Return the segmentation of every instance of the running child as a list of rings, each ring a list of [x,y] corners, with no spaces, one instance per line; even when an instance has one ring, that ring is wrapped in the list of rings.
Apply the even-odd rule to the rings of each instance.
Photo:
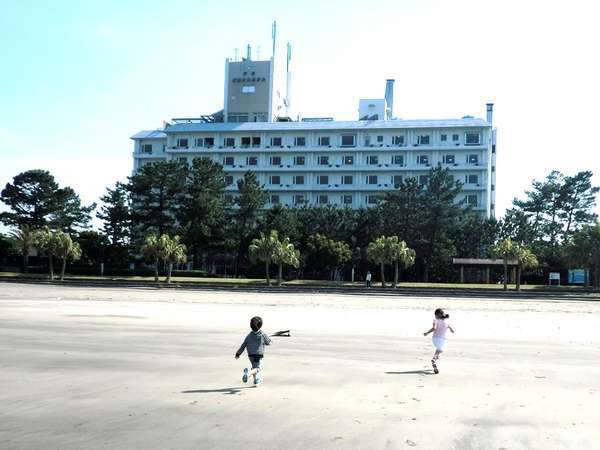
[[[440,354],[445,350],[446,342],[446,333],[448,329],[454,334],[454,329],[445,320],[449,318],[449,314],[444,313],[442,309],[439,308],[434,311],[435,318],[431,329],[424,333],[424,337],[433,332],[432,342],[435,348],[435,352],[431,361],[433,369],[435,374],[438,374],[439,372],[436,362],[439,358]]]
[[[242,379],[245,384],[247,382],[249,373],[253,378],[253,382],[255,386],[259,385],[262,380],[260,374],[261,359],[263,358],[264,354],[265,345],[270,345],[271,339],[264,333],[261,330],[263,322],[261,317],[255,316],[250,321],[251,332],[246,337],[235,355],[236,360],[246,349],[251,365],[251,369],[245,368],[244,367]]]

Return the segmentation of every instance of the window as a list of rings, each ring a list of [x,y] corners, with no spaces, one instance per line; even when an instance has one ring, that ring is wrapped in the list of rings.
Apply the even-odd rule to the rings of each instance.
[[[495,185],[493,184],[491,184],[491,191],[494,191],[495,189]]]
[[[224,146],[227,147],[234,147],[235,145],[235,138],[225,138],[224,141]]]
[[[214,138],[212,137],[206,137],[208,138],[204,138],[204,145],[206,148],[210,148],[214,146]]]
[[[298,185],[304,185],[304,176],[302,175],[297,175],[293,177],[293,184]]]
[[[367,164],[372,165],[377,165],[378,163],[378,156],[376,155],[371,155],[367,156]]]
[[[372,205],[377,203],[379,199],[379,197],[375,195],[370,195],[366,196],[366,203]]]
[[[204,146],[204,139],[202,138],[195,138],[194,143],[194,147],[199,148]]]
[[[319,156],[318,159],[318,164],[321,165],[328,165],[329,163],[329,156]]]
[[[352,204],[353,202],[353,200],[352,195],[344,195],[343,194],[342,199],[343,204],[348,205]]]
[[[318,176],[317,177],[317,184],[324,185],[329,184],[329,179],[328,175],[320,175]]]
[[[299,147],[304,147],[306,144],[306,138],[304,137],[295,137],[294,140],[294,146]]]
[[[164,143],[162,146],[162,150],[164,153],[166,149],[166,145]]]
[[[187,158],[185,157],[182,157],[178,158],[179,161],[185,164],[189,163],[188,162]]]
[[[422,165],[429,165],[429,156],[427,155],[418,155],[417,158],[417,164]]]
[[[234,157],[230,156],[228,156],[223,158],[223,165],[226,166],[233,166],[234,164]]]
[[[420,175],[418,180],[420,186],[426,186],[429,182],[429,175]]]
[[[443,160],[445,164],[455,164],[455,155],[451,154],[447,154],[449,155],[444,155]]]
[[[188,139],[186,138],[178,138],[177,141],[177,147],[180,148],[187,148],[188,146]]]
[[[281,184],[281,180],[279,175],[273,175],[269,177],[269,183],[272,185],[277,185]]]
[[[330,146],[330,137],[328,136],[323,136],[318,138],[318,145],[321,146]]]
[[[476,174],[465,175],[465,182],[468,184],[478,184],[478,175]]]
[[[343,157],[343,164],[346,165],[353,165],[354,163],[354,156],[350,155],[348,155]]]
[[[379,143],[383,143],[384,141],[384,136],[380,135],[378,136],[377,137],[377,142]]]
[[[282,146],[282,137],[272,137],[271,140],[271,146]]]
[[[404,166],[404,156],[402,155],[392,155],[391,163],[394,165]]]
[[[301,205],[305,203],[305,199],[304,195],[300,194],[296,194],[298,195],[294,195],[294,204],[299,205]]]
[[[378,179],[377,175],[368,175],[366,178],[366,183],[369,185],[373,185],[377,184],[378,180]]]
[[[492,166],[491,171],[494,172],[496,171],[496,167],[494,166]]]
[[[351,175],[343,175],[342,178],[342,184],[347,185],[352,185],[353,183],[353,176]]]
[[[247,94],[255,93],[255,86],[242,86],[242,93]]]
[[[226,175],[224,178],[224,179],[226,186],[229,186],[233,184],[233,180],[234,180],[233,176],[229,175]]]
[[[281,165],[281,157],[279,156],[271,156],[270,159],[270,164],[273,165]]]
[[[392,175],[391,179],[392,185],[397,188],[398,187],[402,184],[403,179],[402,175]]]
[[[305,164],[305,156],[295,156],[294,159],[294,165],[299,165],[304,166]]]
[[[261,138],[259,137],[252,137],[252,147],[255,148],[260,147],[261,142]]]
[[[465,134],[465,145],[480,145],[480,133],[468,132],[466,133]]]
[[[280,203],[280,199],[279,195],[278,195],[274,194],[276,195],[271,195],[270,199],[270,203],[273,204],[278,204]]]
[[[266,113],[253,113],[253,121],[256,122],[267,122],[267,118],[268,114]]]
[[[478,155],[474,154],[472,154],[467,156],[467,162],[468,164],[472,164],[477,165],[478,163]]]
[[[246,164],[249,165],[256,166],[258,161],[258,158],[255,156],[248,156],[246,159]]]
[[[242,137],[241,140],[241,146],[245,148],[249,147],[251,144],[251,137]]]
[[[341,146],[344,147],[354,147],[355,145],[356,139],[356,135],[342,135],[341,138]]]
[[[430,136],[428,135],[419,135],[417,139],[417,143],[420,145],[429,145],[430,143]]]
[[[441,134],[440,138],[442,142],[446,142],[447,140],[447,135],[445,134]]]
[[[477,206],[478,201],[477,200],[477,195],[467,195],[465,198],[468,206]]]
[[[393,145],[399,146],[403,146],[405,143],[405,136],[394,136],[392,141],[393,143]]]
[[[452,141],[454,142],[458,142],[459,140],[459,135],[457,134],[453,134],[452,137]]]
[[[318,203],[321,204],[328,204],[328,195],[322,194],[318,196]]]
[[[142,147],[142,152],[145,153],[152,153],[152,144],[143,144]]]

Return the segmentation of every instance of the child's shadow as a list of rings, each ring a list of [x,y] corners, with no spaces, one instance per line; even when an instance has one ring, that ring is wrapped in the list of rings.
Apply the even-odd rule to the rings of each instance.
[[[386,374],[403,375],[415,374],[418,375],[433,375],[435,374],[432,369],[428,369],[424,370],[420,370],[400,371],[391,371],[385,372]]]
[[[232,395],[239,394],[241,390],[246,389],[251,389],[255,386],[246,386],[244,387],[235,387],[215,389],[207,389],[189,390],[181,391],[182,394],[200,394],[217,393],[221,393],[227,395]]]

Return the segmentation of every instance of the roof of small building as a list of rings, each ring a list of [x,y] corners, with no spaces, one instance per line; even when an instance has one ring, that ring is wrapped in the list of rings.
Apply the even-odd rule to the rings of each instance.
[[[484,119],[474,118],[463,118],[461,119],[421,120],[374,120],[352,121],[276,122],[210,123],[175,123],[163,131],[168,134],[186,132],[226,132],[245,131],[249,132],[256,131],[298,131],[303,130],[307,131],[332,130],[369,130],[415,128],[456,128],[491,127]]]
[[[139,132],[132,136],[131,135],[131,139],[157,139],[166,138],[166,135],[164,131],[160,130],[144,130]]]

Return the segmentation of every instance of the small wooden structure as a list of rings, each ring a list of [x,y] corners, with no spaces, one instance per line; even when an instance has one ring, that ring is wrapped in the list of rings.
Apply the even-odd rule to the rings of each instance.
[[[503,259],[473,258],[453,258],[453,264],[459,266],[460,270],[460,284],[464,283],[465,281],[464,271],[465,267],[474,268],[485,270],[485,283],[490,284],[490,276],[491,268],[500,266],[501,268],[504,264]],[[516,260],[508,260],[508,267],[510,268],[509,275],[509,283],[514,284],[516,280],[516,274],[518,263]]]

